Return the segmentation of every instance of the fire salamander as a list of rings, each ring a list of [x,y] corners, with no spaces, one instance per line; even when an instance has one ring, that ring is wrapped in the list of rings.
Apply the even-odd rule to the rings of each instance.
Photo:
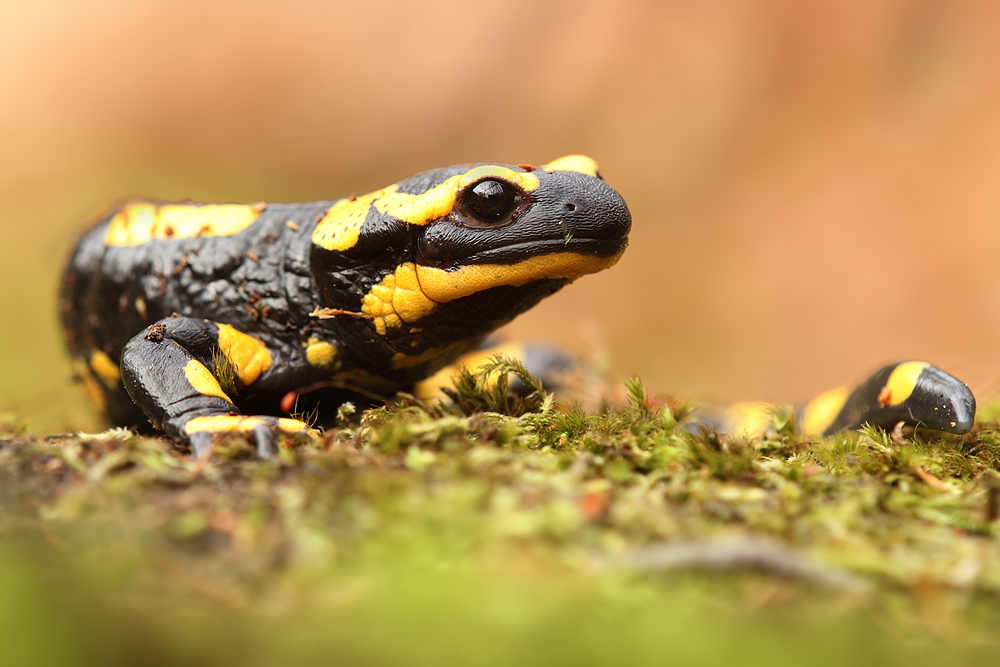
[[[479,343],[492,331],[574,279],[615,265],[627,246],[632,216],[620,195],[602,180],[593,159],[570,155],[541,167],[486,164],[454,166],[422,173],[361,197],[295,204],[199,204],[133,200],[117,205],[84,234],[72,255],[62,283],[60,310],[75,371],[101,412],[119,425],[139,426],[146,421],[202,454],[219,434],[250,433],[262,456],[272,452],[279,436],[291,439],[316,437],[307,423],[284,415],[321,405],[326,409],[358,394],[385,397],[405,388],[427,397],[448,383],[448,365],[459,360],[472,366],[484,359]],[[798,411],[798,423],[806,434],[825,434],[866,424],[889,429],[898,423],[961,434],[971,429],[976,401],[965,384],[926,362],[909,361],[887,366],[853,389],[845,387],[825,392]],[[703,411],[690,425],[757,434],[767,430],[773,408],[762,403]],[[552,349],[522,348],[522,359],[543,376],[574,362]]]
[[[308,424],[288,416],[298,396],[325,407],[340,405],[347,390],[386,397],[431,375],[473,348],[489,333],[572,280],[614,265],[626,248],[632,217],[622,197],[602,180],[593,159],[569,155],[541,167],[487,164],[454,166],[425,172],[361,197],[309,203],[240,205],[127,201],[115,207],[83,235],[69,261],[61,288],[60,311],[75,371],[100,409],[114,423],[136,427],[146,421],[202,454],[219,433],[251,433],[262,455],[273,451],[277,436],[312,437]]]

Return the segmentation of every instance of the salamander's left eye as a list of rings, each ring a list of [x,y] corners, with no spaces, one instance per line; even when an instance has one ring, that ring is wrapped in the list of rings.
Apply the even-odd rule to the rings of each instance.
[[[466,193],[461,205],[463,213],[483,224],[490,225],[498,223],[507,218],[516,206],[518,201],[518,196],[516,190],[506,183],[496,180],[484,180],[471,187]]]

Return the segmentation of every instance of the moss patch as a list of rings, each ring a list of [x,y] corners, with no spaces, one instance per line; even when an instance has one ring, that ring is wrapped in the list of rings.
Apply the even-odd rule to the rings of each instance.
[[[168,442],[119,431],[40,438],[8,423],[0,427],[0,627],[6,644],[38,664],[192,662],[305,663],[336,655],[338,662],[477,662],[485,664],[629,661],[651,664],[678,658],[742,662],[759,653],[771,663],[954,660],[986,654],[1000,613],[1000,560],[998,550],[1000,431],[992,422],[961,438],[905,437],[867,430],[816,441],[795,436],[787,415],[776,415],[774,436],[755,440],[684,429],[685,408],[659,406],[636,379],[627,383],[627,404],[591,412],[556,406],[515,363],[499,359],[487,376],[460,378],[453,404],[426,405],[409,398],[355,415],[344,409],[345,426],[327,432],[321,445],[282,451],[277,460],[257,461],[252,444],[237,438],[221,443],[212,461],[198,462]],[[525,398],[513,399],[496,375],[521,376]]]

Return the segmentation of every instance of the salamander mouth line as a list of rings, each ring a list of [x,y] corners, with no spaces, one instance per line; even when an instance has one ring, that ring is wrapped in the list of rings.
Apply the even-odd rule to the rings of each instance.
[[[583,253],[572,250],[558,251],[527,256],[515,262],[495,263],[467,263],[451,270],[439,267],[416,264],[412,269],[416,285],[424,297],[435,304],[442,304],[501,286],[520,287],[532,282],[544,280],[557,280],[570,281],[609,267],[616,263],[624,251],[623,243],[618,252],[607,256],[591,253]]]
[[[421,273],[419,269],[419,265],[415,265],[415,269],[414,273],[417,285],[420,291],[427,299],[431,301],[436,305],[440,305],[447,302],[437,300],[430,296],[427,291],[424,287],[421,280]]]
[[[628,243],[627,237],[612,239],[605,239],[590,237],[573,237],[567,242],[564,238],[525,241],[482,250],[460,257],[455,257],[443,262],[423,262],[418,258],[414,264],[418,267],[426,267],[449,271],[459,271],[464,267],[480,265],[493,265],[501,263],[511,265],[519,263],[506,260],[500,262],[496,260],[507,255],[515,255],[525,259],[565,253],[579,255],[581,259],[598,258],[608,259],[621,255]]]

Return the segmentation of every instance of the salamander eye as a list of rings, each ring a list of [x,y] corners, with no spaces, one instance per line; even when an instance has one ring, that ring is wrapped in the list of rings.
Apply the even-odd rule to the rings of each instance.
[[[514,188],[504,182],[495,180],[483,180],[467,191],[461,204],[462,212],[484,224],[491,225],[502,221],[510,214],[517,204],[518,196]]]

